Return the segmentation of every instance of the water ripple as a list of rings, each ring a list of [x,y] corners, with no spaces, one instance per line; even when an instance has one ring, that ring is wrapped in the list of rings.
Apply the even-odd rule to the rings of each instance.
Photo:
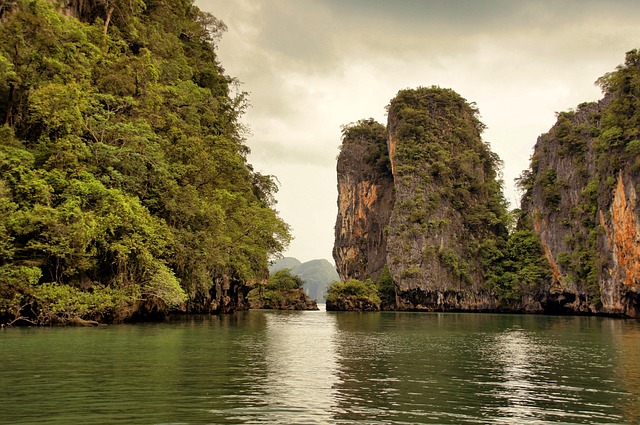
[[[121,424],[138,423],[161,424],[412,424],[424,423],[457,424],[640,424],[640,325],[635,321],[589,318],[456,314],[284,312],[253,311],[234,315],[184,318],[172,323],[109,327],[102,329],[13,329],[0,331],[0,422],[14,424]]]

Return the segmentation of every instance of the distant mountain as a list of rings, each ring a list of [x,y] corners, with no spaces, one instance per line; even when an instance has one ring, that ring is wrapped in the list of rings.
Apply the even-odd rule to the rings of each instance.
[[[291,257],[285,257],[280,259],[274,260],[269,266],[269,273],[272,274],[280,270],[285,269],[292,269],[301,265],[301,261],[295,258]]]
[[[298,259],[291,257],[286,257],[275,261],[269,267],[269,272],[273,273],[279,270],[287,268],[295,275],[300,276],[305,282],[303,287],[308,294],[310,298],[320,302],[324,302],[324,297],[328,284],[339,279],[336,269],[327,259],[317,259],[302,263]]]

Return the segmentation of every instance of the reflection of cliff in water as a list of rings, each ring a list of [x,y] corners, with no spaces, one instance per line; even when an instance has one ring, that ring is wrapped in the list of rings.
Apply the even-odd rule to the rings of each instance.
[[[620,399],[625,400],[625,406],[630,407],[637,398],[629,400],[607,375],[610,371],[610,362],[618,357],[612,335],[617,335],[601,327],[617,322],[613,319],[463,314],[368,313],[364,314],[336,314],[337,325],[336,344],[338,364],[337,403],[336,420],[363,420],[372,415],[383,421],[387,418],[406,422],[483,423],[510,423],[571,422],[575,420],[602,422],[623,420],[620,414]],[[636,374],[629,385],[639,385],[640,375]],[[638,395],[640,389],[633,387],[628,390]],[[633,366],[632,370],[640,371],[640,366]]]
[[[384,318],[379,313],[365,314],[335,314],[338,331],[335,336],[336,356],[338,363],[334,420],[365,421],[373,417],[380,421],[388,417],[388,411],[398,397],[400,381],[394,370],[393,358],[394,342],[392,336],[384,331]],[[393,416],[394,420],[400,421],[405,418]]]
[[[625,397],[620,398],[618,407],[627,423],[640,423],[640,383],[640,323],[635,320],[624,320],[616,321],[610,320],[605,323],[607,333],[611,334],[613,338],[611,346],[616,353],[615,372],[615,376],[608,378],[615,382],[621,383],[621,389],[626,392]]]

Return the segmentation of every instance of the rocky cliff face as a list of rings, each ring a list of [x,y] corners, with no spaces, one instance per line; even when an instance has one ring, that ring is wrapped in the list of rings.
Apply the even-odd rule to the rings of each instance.
[[[482,141],[480,135],[484,127],[476,117],[477,111],[461,97],[451,90],[435,88],[421,88],[416,90],[403,90],[391,101],[388,117],[388,139],[396,192],[395,203],[388,226],[387,261],[396,289],[396,305],[397,309],[456,310],[493,310],[497,308],[496,298],[484,282],[487,264],[481,256],[482,246],[502,244],[506,237],[505,205],[496,176],[497,158]]]
[[[194,300],[190,312],[200,314],[226,314],[250,309],[249,302],[247,296],[250,289],[245,283],[225,276],[214,278],[212,287],[205,293]]]
[[[337,166],[340,193],[335,252],[336,263],[342,279],[373,277],[369,268],[388,271],[393,284],[396,309],[425,310],[519,311],[561,314],[604,314],[640,317],[640,125],[640,52],[628,52],[625,64],[599,80],[605,94],[601,102],[582,104],[575,110],[558,114],[558,122],[537,140],[530,166],[518,181],[524,193],[515,230],[507,234],[508,216],[496,172],[499,160],[479,138],[483,128],[472,105],[450,90],[435,88],[400,91],[388,106],[387,147],[390,175],[384,186],[372,186],[381,179],[375,169],[365,168],[360,161],[373,146],[370,142],[345,143]],[[372,227],[385,230],[374,239],[361,238]],[[392,198],[382,203],[371,202],[386,197]]]
[[[616,314],[639,317],[638,295],[640,282],[640,209],[637,191],[640,175],[640,100],[640,89],[635,81],[640,79],[640,59],[636,51],[627,54],[626,64],[599,81],[605,92],[604,99],[596,103],[580,105],[576,110],[559,114],[557,124],[537,141],[530,169],[524,172],[520,182],[525,190],[522,206],[539,236],[553,275],[553,282],[545,300],[546,310],[551,312]]]
[[[385,127],[371,119],[361,121],[345,128],[343,135],[343,143],[337,164],[338,180],[338,213],[335,231],[335,242],[333,254],[341,280],[376,278],[386,263],[386,249],[385,226],[388,224],[394,201],[394,187],[388,159]]]
[[[363,122],[346,130],[338,165],[338,215],[334,256],[342,280],[374,278],[387,266],[395,286],[395,308],[415,310],[493,310],[497,308],[496,296],[483,282],[488,264],[482,253],[489,247],[503,244],[506,236],[506,211],[495,169],[498,159],[480,139],[483,127],[476,117],[476,110],[452,90],[438,88],[421,88],[400,91],[389,107],[387,136],[383,137],[382,127],[374,135],[363,130]],[[378,164],[386,160],[385,174],[366,160],[374,150],[384,145],[388,156],[378,155]]]

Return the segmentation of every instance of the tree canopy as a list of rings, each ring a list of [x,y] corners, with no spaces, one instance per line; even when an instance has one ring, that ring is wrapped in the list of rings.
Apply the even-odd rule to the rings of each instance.
[[[303,288],[304,280],[299,276],[292,273],[291,269],[286,268],[277,271],[270,275],[267,281],[257,285],[249,292],[248,296],[252,308],[290,310],[317,310],[317,303],[311,300]]]
[[[210,303],[222,281],[243,284],[267,277],[267,258],[282,251],[290,241],[289,229],[274,210],[275,179],[255,172],[247,161],[248,150],[239,118],[247,105],[246,94],[238,91],[238,82],[225,74],[215,54],[215,42],[225,28],[222,22],[194,6],[191,0],[73,1],[19,0],[2,9],[0,16],[0,207],[0,323],[22,318],[41,324],[78,317],[120,322],[137,315],[162,314],[175,309],[190,311],[215,310]]]

